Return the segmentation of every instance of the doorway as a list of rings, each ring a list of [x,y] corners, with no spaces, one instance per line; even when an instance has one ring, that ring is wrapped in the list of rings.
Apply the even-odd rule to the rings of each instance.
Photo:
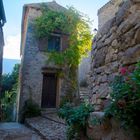
[[[57,93],[56,95],[57,91],[57,78],[55,73],[47,73],[43,74],[43,83],[42,94],[42,98],[41,107],[44,108],[56,108],[56,97]]]

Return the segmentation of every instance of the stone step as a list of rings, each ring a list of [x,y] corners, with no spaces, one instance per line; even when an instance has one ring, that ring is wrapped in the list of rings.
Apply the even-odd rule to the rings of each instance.
[[[47,108],[42,110],[42,114],[50,114],[57,113],[58,110],[55,108]]]
[[[57,114],[58,113],[47,114],[49,113],[43,112],[45,113],[41,115],[42,117],[50,120],[51,121],[53,121],[57,123],[60,123],[65,125],[66,124],[64,120],[60,118],[59,117]]]
[[[79,90],[79,92],[84,92],[89,93],[88,90]]]
[[[90,95],[87,93],[80,93],[80,95]]]
[[[82,93],[79,94],[81,95],[90,95],[87,93],[82,92]]]
[[[90,94],[87,92],[78,92],[81,94]]]
[[[88,89],[80,89],[80,91],[86,91],[87,93]]]
[[[80,96],[89,96],[89,94],[85,93],[87,94],[84,93],[81,93]]]
[[[82,102],[86,101],[85,100],[85,99],[89,99],[89,93],[88,89],[84,87],[80,87],[79,91],[81,103]]]

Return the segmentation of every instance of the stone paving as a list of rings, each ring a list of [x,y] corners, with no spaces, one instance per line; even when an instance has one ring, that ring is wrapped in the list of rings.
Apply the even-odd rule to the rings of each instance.
[[[29,119],[26,119],[26,123],[28,127],[35,131],[43,138],[41,139],[48,140],[66,140],[66,126],[64,121],[58,117],[56,113],[52,113],[48,114],[49,113],[43,113],[43,115],[42,116]]]
[[[17,123],[9,122],[11,123],[0,123],[0,140],[43,140],[36,132],[28,128],[21,124]]]
[[[42,116],[37,117],[33,118],[30,118],[26,119],[26,121],[25,125],[17,123],[0,123],[0,140],[66,140],[66,125],[64,121],[65,120],[60,119],[57,114],[55,109],[55,112],[45,111],[42,112]]]

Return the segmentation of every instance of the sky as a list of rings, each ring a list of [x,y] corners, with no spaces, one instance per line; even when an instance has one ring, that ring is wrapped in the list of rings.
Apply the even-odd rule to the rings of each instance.
[[[21,30],[21,25],[22,13],[23,5],[29,3],[30,3],[48,2],[52,0],[3,0],[5,11],[7,22],[4,27],[4,35],[5,41],[4,54],[4,58],[15,59],[20,59],[20,48]],[[104,4],[108,2],[108,0],[55,0],[57,3],[65,7],[68,6],[73,6],[78,10],[89,16],[88,17],[93,21],[92,29],[97,28],[98,28],[98,21],[97,12],[99,8],[101,8]]]

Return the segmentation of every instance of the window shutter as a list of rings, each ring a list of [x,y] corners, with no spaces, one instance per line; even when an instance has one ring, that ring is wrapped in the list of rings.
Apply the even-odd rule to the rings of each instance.
[[[67,47],[68,49],[69,43],[69,36],[67,35],[62,35],[62,51],[64,51]]]
[[[38,43],[39,51],[43,51],[43,52],[47,51],[48,42],[48,38],[47,37],[45,38],[39,39],[39,45]]]

